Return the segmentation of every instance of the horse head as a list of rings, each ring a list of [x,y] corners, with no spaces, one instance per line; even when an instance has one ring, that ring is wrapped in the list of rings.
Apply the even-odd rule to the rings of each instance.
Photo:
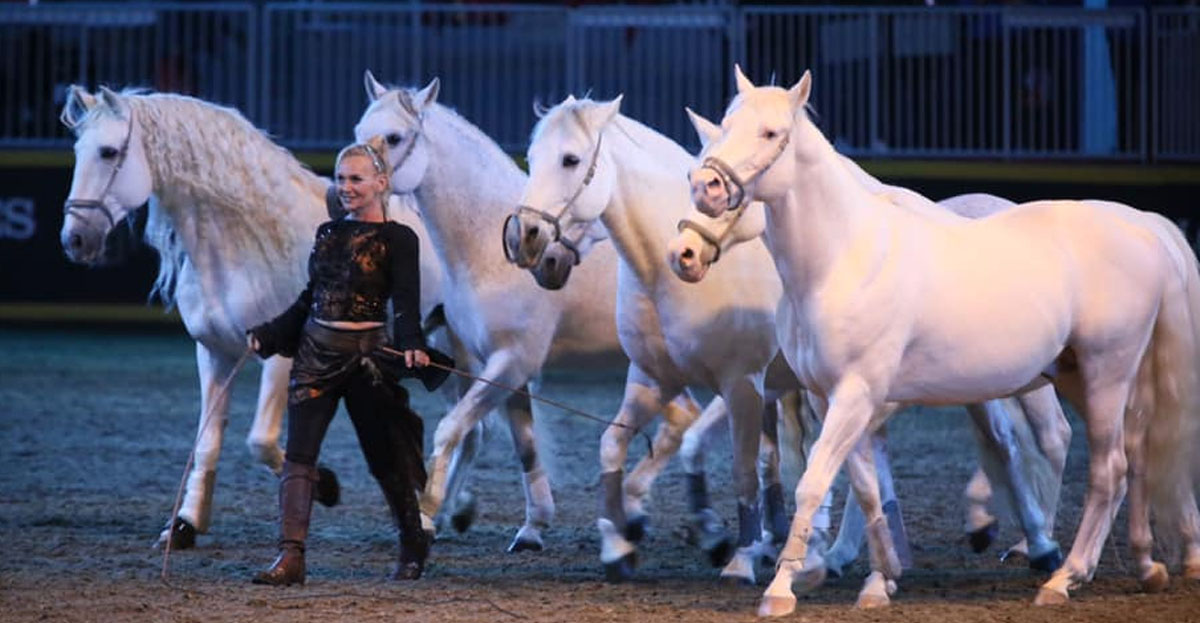
[[[82,87],[72,85],[60,120],[77,135],[74,150],[76,159],[69,195],[64,205],[65,214],[59,240],[71,261],[92,264],[99,263],[105,254],[105,240],[110,231],[133,210],[146,203],[152,192],[151,170],[144,151],[135,114],[126,97],[102,86],[98,95],[89,94]]]
[[[601,149],[603,131],[620,110],[621,97],[601,103],[568,97],[565,101],[547,111],[535,127],[527,154],[530,174],[516,212],[506,221],[503,237],[506,255],[510,261],[524,268],[537,266],[547,248],[558,241],[574,247],[592,235],[593,226],[608,204],[615,184],[612,166],[601,166],[605,156]]]
[[[719,127],[691,112],[690,117],[705,145],[699,157],[701,164],[690,172],[693,200],[700,210],[710,216],[718,216],[724,211],[737,208],[752,198],[766,199],[782,196],[791,186],[793,159],[779,157],[787,147],[798,118],[808,119],[803,111],[811,90],[811,75],[807,70],[800,80],[789,89],[772,86],[755,87],[735,65],[738,94],[730,104]]]
[[[429,167],[430,159],[428,143],[424,138],[423,124],[426,112],[436,101],[440,86],[439,80],[435,77],[424,89],[416,90],[397,88],[389,88],[378,82],[369,70],[364,75],[365,88],[371,102],[354,129],[357,142],[362,142],[370,137],[378,135],[383,136],[387,147],[387,157],[393,191],[400,193],[412,192],[421,184]]]

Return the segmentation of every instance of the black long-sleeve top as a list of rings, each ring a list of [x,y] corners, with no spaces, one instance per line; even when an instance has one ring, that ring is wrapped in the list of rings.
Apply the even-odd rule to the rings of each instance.
[[[265,357],[275,353],[294,356],[304,322],[309,317],[329,321],[387,321],[387,300],[391,298],[393,314],[391,319],[393,344],[398,350],[425,349],[420,323],[420,291],[419,240],[409,227],[394,222],[372,223],[342,218],[323,223],[318,229],[309,263],[309,281],[307,287],[287,310],[271,321],[251,330],[261,345],[259,353]]]

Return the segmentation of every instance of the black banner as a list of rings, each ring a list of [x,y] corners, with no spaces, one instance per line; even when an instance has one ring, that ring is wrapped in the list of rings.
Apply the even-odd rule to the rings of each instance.
[[[63,222],[62,205],[69,191],[72,171],[71,166],[0,166],[0,302],[34,301],[43,302],[144,303],[158,270],[158,255],[140,241],[141,234],[136,218],[132,228],[120,223],[108,240],[114,265],[93,268],[69,262],[62,249],[58,236]]]

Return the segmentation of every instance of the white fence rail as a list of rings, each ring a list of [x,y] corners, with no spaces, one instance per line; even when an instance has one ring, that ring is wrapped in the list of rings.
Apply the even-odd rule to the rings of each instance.
[[[443,82],[442,98],[509,150],[521,151],[534,120],[531,103],[555,103],[570,92],[606,98],[625,93],[624,111],[688,145],[695,143],[683,106],[717,118],[732,92],[731,66],[739,61],[756,82],[792,83],[808,67],[815,72],[814,106],[829,137],[850,155],[883,157],[1026,158],[1152,161],[1200,159],[1200,9],[1049,9],[1029,7],[927,8],[731,7],[720,4],[664,7],[568,8],[520,5],[424,5],[277,3],[157,4],[1,6],[0,15],[0,147],[60,147],[70,142],[56,118],[67,84],[138,86],[189,93],[236,107],[291,148],[329,149],[345,143],[365,103],[360,75],[368,67],[384,82],[416,85],[437,75]]]

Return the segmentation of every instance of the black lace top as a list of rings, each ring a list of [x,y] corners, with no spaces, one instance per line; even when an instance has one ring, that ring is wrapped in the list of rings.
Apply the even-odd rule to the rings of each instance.
[[[420,280],[417,236],[410,228],[394,222],[374,223],[337,218],[319,226],[309,264],[309,283],[292,306],[275,319],[252,330],[261,345],[260,353],[264,356],[275,353],[293,356],[306,317],[329,321],[387,321],[387,301],[392,301],[392,333],[394,346],[400,350],[424,348],[419,312]]]

